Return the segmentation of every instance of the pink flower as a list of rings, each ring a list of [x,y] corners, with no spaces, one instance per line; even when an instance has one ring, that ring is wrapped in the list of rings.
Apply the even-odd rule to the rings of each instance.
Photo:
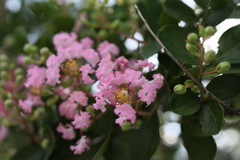
[[[82,79],[84,82],[84,84],[91,84],[95,81],[91,79],[88,75],[89,73],[93,73],[96,71],[91,68],[90,64],[85,64],[85,65],[81,67],[80,71],[82,71]]]
[[[77,37],[78,36],[74,33],[70,33],[63,32],[59,33],[55,35],[54,35],[53,39],[53,43],[56,49],[58,50],[58,48],[65,48],[69,46],[76,41]]]
[[[87,37],[86,37],[82,39],[81,39],[80,43],[83,44],[84,48],[87,49],[91,48],[94,42],[91,38]]]
[[[63,134],[62,137],[63,139],[70,140],[74,139],[76,135],[73,127],[71,124],[66,124],[68,125],[64,126],[60,123],[57,128],[57,131]]]
[[[70,102],[69,100],[62,102],[59,107],[59,114],[62,116],[64,116],[68,119],[73,119],[75,114],[76,114],[78,113],[76,109],[78,104]]]
[[[44,103],[41,99],[40,96],[30,95],[28,95],[27,99],[23,100],[25,101],[19,100],[19,105],[23,107],[21,108],[27,113],[31,113],[32,111],[32,106],[37,106],[44,105]]]
[[[60,77],[59,71],[60,72],[59,68],[49,68],[46,70],[46,74],[47,82],[45,82],[51,85],[54,86],[57,84],[55,83],[60,83],[59,79]]]
[[[138,68],[143,69],[144,67],[148,67],[150,69],[148,70],[153,70],[156,65],[151,62],[150,63],[146,60],[138,60],[137,63],[134,64],[136,68],[140,69]]]
[[[100,92],[98,92],[93,95],[98,97],[96,97],[96,103],[93,104],[93,106],[96,110],[100,109],[103,113],[104,111],[105,113],[106,109],[104,106],[108,103],[106,103],[104,98],[102,97],[104,96],[97,96],[98,93],[102,93]]]
[[[85,59],[93,66],[91,67],[95,67],[100,60],[98,53],[94,50],[92,49],[88,49],[86,50],[82,53],[82,54]]]
[[[111,61],[111,57],[112,56],[108,55],[106,56],[102,59],[101,60],[99,64],[97,65],[99,66],[96,72],[96,75],[98,79],[100,79],[104,77],[108,76],[113,69],[115,65],[114,62]]]
[[[123,56],[120,57],[115,60],[115,70],[118,70],[123,71],[127,69],[128,67],[129,69],[129,61]]]
[[[68,100],[72,103],[74,103],[74,101],[78,102],[79,103],[83,106],[86,106],[88,102],[88,97],[86,97],[86,94],[80,91],[73,91],[70,96]]]
[[[134,124],[136,120],[136,112],[132,107],[132,106],[126,103],[122,104],[124,105],[117,105],[114,111],[115,114],[119,116],[118,120],[117,118],[115,122],[119,124],[121,127],[123,123],[123,122],[129,120],[130,120],[132,124]]]
[[[100,43],[97,49],[97,50],[100,54],[102,58],[106,56],[104,55],[112,54],[113,56],[117,56],[119,52],[119,49],[115,44],[111,43],[107,42],[109,41],[105,41],[101,43]]]
[[[31,86],[39,87],[44,83],[45,83],[46,68],[42,67],[39,67],[35,65],[36,66],[32,66],[34,67],[28,69],[27,78],[27,82],[25,83],[25,87],[29,88]]]
[[[87,113],[89,112],[84,112],[80,111],[80,115],[76,114],[74,117],[74,121],[72,123],[75,127],[75,129],[82,128],[80,129],[87,128],[88,128],[89,125],[91,121],[90,122],[90,118],[91,116]]]
[[[74,151],[74,154],[80,154],[89,149],[88,142],[89,144],[89,140],[86,136],[82,136],[80,140],[78,140],[76,144],[78,144],[76,146],[72,146],[71,144],[70,149]]]
[[[82,57],[82,53],[84,50],[83,46],[82,44],[78,42],[75,42],[69,46],[65,48],[62,48],[58,49],[58,53],[57,51],[58,56],[63,57],[64,60],[71,60],[75,58],[80,58]]]
[[[64,60],[64,59],[60,57],[53,54],[50,56],[49,56],[46,62],[47,67],[50,68],[59,68],[61,64]]]
[[[58,87],[57,91],[59,95],[60,95],[62,99],[66,99],[72,92],[73,88],[71,87],[64,88],[63,86],[58,86]]]
[[[8,133],[9,132],[8,127],[1,125],[0,126],[0,141],[2,141],[7,137]]]

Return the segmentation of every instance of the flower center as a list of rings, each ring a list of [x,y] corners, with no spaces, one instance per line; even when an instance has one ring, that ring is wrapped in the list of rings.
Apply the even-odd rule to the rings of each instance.
[[[131,96],[130,96],[128,91],[124,88],[121,88],[121,89],[114,91],[113,95],[115,96],[115,99],[117,103],[122,104],[127,103],[131,103]]]
[[[64,64],[63,64],[61,68],[66,72],[72,74],[77,74],[79,70],[80,67],[76,60],[71,60],[69,61],[68,61]]]

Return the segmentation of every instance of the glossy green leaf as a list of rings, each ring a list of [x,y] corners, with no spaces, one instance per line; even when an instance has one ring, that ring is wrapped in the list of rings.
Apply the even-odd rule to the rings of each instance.
[[[198,6],[199,6],[205,10],[207,10],[209,5],[210,5],[210,1],[212,0],[194,0]]]
[[[174,25],[178,26],[178,21],[172,17],[165,11],[163,10],[161,13],[159,22],[160,26],[169,25]]]
[[[197,57],[194,56],[189,53],[185,48],[186,44],[185,40],[187,39],[187,35],[192,32],[196,31],[197,30],[181,28],[176,26],[168,25],[170,26],[165,26],[160,29],[158,36],[159,38],[165,46],[173,55],[176,58],[182,63],[184,62],[187,64],[194,65],[198,64],[198,60]]]
[[[181,1],[171,0],[166,0],[164,4],[164,8],[167,13],[171,16],[180,21],[183,21],[187,23],[188,24],[193,24],[198,21],[198,20],[192,9],[186,5],[186,4]]]
[[[224,73],[235,73],[239,74],[240,72],[240,63],[236,64],[231,64],[231,68],[226,72]]]
[[[113,136],[109,150],[109,154],[111,154],[115,155],[116,159],[119,160],[145,160],[150,159],[150,158],[158,147],[160,141],[159,130],[159,121],[156,113],[154,113],[150,119],[146,121],[145,122],[139,129],[118,132],[117,134]]]
[[[238,25],[236,26],[231,28],[224,33],[221,37],[218,42],[219,44],[219,50],[217,54],[216,61],[217,62],[219,63],[223,61],[227,61],[231,63],[240,63],[240,57],[239,59],[240,53],[240,37],[237,35],[240,35],[240,25]]]
[[[181,126],[183,143],[188,153],[190,160],[213,160],[217,149],[216,144],[212,136],[204,137],[196,137],[192,136],[190,132],[188,130],[186,125],[182,124]]]
[[[216,77],[212,80],[210,82],[207,86],[207,89],[213,94],[221,100],[224,101],[230,100],[236,97],[240,94],[240,76],[233,74],[227,74],[220,76]]]
[[[106,139],[104,143],[103,143],[101,147],[94,157],[93,160],[98,160],[103,154],[106,150],[109,142],[110,136],[110,134]]]
[[[198,95],[190,91],[187,91],[186,93],[182,95],[172,94],[172,96],[170,100],[170,106],[173,112],[174,112],[181,115],[190,115],[197,112],[200,108],[200,102],[198,98]]]
[[[143,49],[142,47],[142,52],[141,54],[143,58],[148,58],[154,54],[156,54],[161,48],[159,44],[158,45],[157,41],[153,40],[155,41],[153,41],[148,44],[144,45]]]
[[[200,120],[200,122],[203,126],[202,129],[204,133],[212,135],[218,134],[221,129],[223,123],[224,117],[223,109],[222,108],[220,104],[213,100],[209,100],[205,102],[204,102],[200,110],[199,116]]]

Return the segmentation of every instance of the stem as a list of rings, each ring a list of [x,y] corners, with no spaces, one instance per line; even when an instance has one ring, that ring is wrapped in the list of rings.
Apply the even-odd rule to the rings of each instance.
[[[136,4],[135,3],[135,7],[139,15],[143,22],[144,22],[145,26],[154,38],[158,43],[165,51],[166,54],[181,68],[186,76],[187,76],[192,80],[193,80],[198,87],[205,92],[216,101],[219,103],[227,110],[231,113],[233,114],[240,115],[240,111],[237,110],[230,107],[229,108],[229,104],[226,104],[215,96],[203,86],[200,82],[195,79],[181,63],[169,52],[163,44],[158,38],[155,34],[151,29],[149,25],[142,15]]]

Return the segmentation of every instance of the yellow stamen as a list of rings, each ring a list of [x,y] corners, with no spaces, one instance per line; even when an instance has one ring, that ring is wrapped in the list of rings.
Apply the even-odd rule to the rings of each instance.
[[[77,60],[69,60],[71,61],[67,61],[66,64],[66,65],[70,65],[71,66],[75,65],[76,61]]]
[[[121,88],[121,89],[114,91],[114,93],[113,93],[115,97],[117,103],[121,104],[126,103],[131,103],[131,98],[128,92],[125,88]]]

